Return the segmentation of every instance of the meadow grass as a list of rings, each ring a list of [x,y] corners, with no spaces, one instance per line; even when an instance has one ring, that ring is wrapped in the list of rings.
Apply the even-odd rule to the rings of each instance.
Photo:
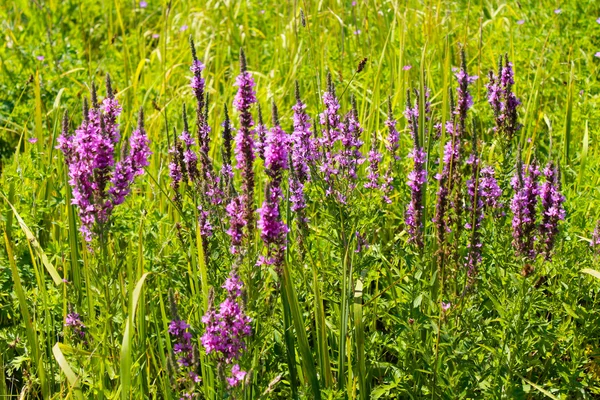
[[[370,1],[202,1],[149,1],[146,8],[133,1],[14,0],[0,4],[3,39],[0,43],[0,129],[3,246],[0,255],[0,398],[180,398],[182,373],[173,372],[173,342],[169,334],[171,296],[178,305],[179,316],[191,325],[202,380],[197,386],[198,398],[362,398],[593,398],[600,395],[600,351],[599,288],[597,254],[589,245],[599,214],[597,127],[599,123],[600,7],[595,1]],[[206,354],[199,343],[213,287],[218,301],[235,257],[228,252],[228,223],[224,213],[214,222],[215,241],[203,243],[190,188],[182,208],[172,201],[168,150],[182,129],[182,103],[192,110],[190,36],[203,63],[212,129],[210,157],[220,166],[225,104],[237,128],[237,115],[232,109],[240,48],[244,49],[266,122],[272,100],[278,105],[282,129],[291,132],[295,80],[312,119],[322,112],[327,71],[331,72],[343,110],[351,109],[350,94],[355,96],[366,154],[373,139],[384,140],[388,96],[401,133],[400,154],[391,206],[382,204],[372,193],[363,192],[345,208],[327,200],[317,181],[308,193],[309,239],[302,243],[295,228],[290,232],[283,270],[254,267],[249,258],[239,271],[248,289],[245,299],[253,330],[240,363],[249,374],[241,388],[229,389],[214,355]],[[433,217],[437,186],[434,178],[447,136],[433,140],[434,122],[450,119],[449,93],[457,87],[453,68],[460,67],[460,48],[465,48],[469,73],[479,77],[471,87],[474,103],[471,112],[481,139],[480,159],[500,167],[505,202],[510,200],[507,165],[513,168],[516,153],[506,154],[492,133],[493,117],[486,98],[487,73],[507,53],[515,69],[515,93],[522,101],[518,118],[523,127],[515,140],[525,162],[555,160],[560,166],[566,213],[551,263],[540,257],[528,264],[514,254],[509,215],[483,221],[484,252],[475,288],[465,292],[464,245],[445,271],[438,263]],[[119,121],[123,137],[131,136],[141,106],[153,156],[124,204],[115,209],[110,234],[88,246],[81,236],[63,154],[56,148],[64,110],[70,111],[72,130],[81,122],[81,105],[94,81],[100,88],[108,72],[123,110]],[[405,182],[413,161],[406,157],[412,144],[403,112],[408,88],[420,90],[419,138],[427,145],[429,178],[424,195],[424,252],[407,243],[404,215],[411,194]],[[72,307],[83,317],[88,342],[79,341],[63,324]],[[256,163],[255,205],[262,204],[267,183],[262,161]],[[429,88],[434,120],[424,120],[425,86]],[[368,238],[369,248],[356,254],[355,231]],[[289,227],[295,227],[295,217],[288,204],[281,214]],[[249,252],[255,255],[263,248],[257,233]],[[365,69],[356,74],[357,64],[366,57]],[[441,302],[452,304],[445,312]]]

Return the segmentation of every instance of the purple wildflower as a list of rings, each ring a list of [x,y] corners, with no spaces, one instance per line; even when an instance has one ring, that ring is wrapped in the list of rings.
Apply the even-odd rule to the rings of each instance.
[[[386,148],[395,161],[401,158],[397,153],[399,146],[400,136],[397,130],[396,125],[397,123],[393,116],[391,102],[391,97],[388,100],[388,116],[385,124],[388,128],[388,135],[387,139]]]
[[[537,179],[540,174],[539,170],[535,162],[527,166],[522,165],[519,157],[516,175],[511,179],[511,184],[515,192],[511,204],[511,209],[513,213],[512,225],[513,231],[513,244],[516,250],[517,254],[533,259],[536,255],[534,247],[536,223],[536,209],[538,198],[540,191]]]
[[[264,150],[266,137],[268,130],[266,126],[263,121],[263,118],[261,108],[259,103],[258,106],[258,123],[255,130],[256,132],[255,150],[257,155],[264,160],[265,156],[264,155]]]
[[[600,253],[600,220],[597,220],[595,229],[594,229],[590,243],[591,248],[594,250],[598,253]]]
[[[228,294],[226,298],[220,305],[218,312],[214,307],[211,300],[206,314],[202,317],[202,321],[205,326],[205,332],[201,338],[201,342],[205,349],[207,354],[215,354],[219,362],[229,364],[240,357],[241,353],[246,347],[244,339],[251,335],[251,319],[244,312],[242,308],[240,298],[243,285],[239,277],[233,270],[223,286],[227,290]]]
[[[458,118],[458,130],[457,135],[462,138],[465,134],[467,113],[473,104],[473,99],[467,87],[477,79],[478,79],[478,76],[469,76],[467,70],[466,57],[463,48],[461,51],[461,68],[455,75],[458,81],[457,96],[457,103],[454,112]]]
[[[259,217],[257,224],[264,244],[267,248],[267,255],[259,258],[258,264],[274,265],[279,272],[284,259],[286,247],[286,235],[288,231],[287,225],[282,221],[280,209],[281,189],[271,182],[267,184],[265,198],[261,208],[258,209]]]
[[[240,369],[239,365],[238,364],[234,364],[231,370],[231,377],[227,377],[227,382],[230,387],[234,387],[236,386],[243,381],[247,374],[247,372]]]
[[[137,128],[133,132],[129,140],[129,154],[124,153],[120,160],[116,165],[111,181],[112,187],[108,190],[113,199],[113,204],[116,205],[123,203],[130,191],[130,187],[135,177],[144,174],[143,168],[149,165],[148,157],[152,154],[149,148],[149,141],[144,129],[143,114],[143,109],[140,109]],[[128,147],[124,146],[124,150]]]
[[[409,242],[416,244],[419,248],[423,247],[423,239],[422,234],[423,226],[422,221],[423,205],[422,203],[423,191],[427,178],[427,172],[425,168],[426,158],[426,153],[419,143],[418,126],[418,114],[411,112],[415,109],[411,107],[410,92],[408,92],[407,101],[407,107],[405,113],[407,117],[409,126],[409,130],[413,139],[414,145],[408,156],[413,159],[413,169],[408,175],[408,180],[407,184],[411,191],[411,200],[407,208],[405,216],[405,221],[409,235]]]
[[[229,217],[229,228],[227,233],[231,238],[231,246],[230,250],[232,254],[237,254],[241,245],[243,236],[243,229],[247,222],[243,215],[243,194],[233,198],[230,203],[226,207],[226,211]]]
[[[563,205],[565,198],[560,192],[560,180],[558,167],[551,162],[549,162],[543,171],[545,181],[542,185],[540,192],[540,196],[543,210],[542,213],[542,220],[540,226],[540,235],[543,242],[543,247],[542,251],[546,260],[551,260],[551,254],[558,232],[558,222],[565,219],[565,211]]]
[[[490,70],[489,77],[489,82],[486,86],[488,91],[488,101],[494,113],[495,121],[494,131],[502,136],[506,141],[510,142],[517,132],[521,129],[521,125],[517,122],[518,116],[518,107],[521,103],[512,90],[514,83],[514,73],[512,67],[512,63],[509,62],[508,55],[504,56],[504,66],[502,58],[500,58],[499,65],[499,70],[497,76]]]
[[[250,107],[256,102],[256,95],[254,89],[255,83],[252,76],[247,70],[246,59],[243,50],[240,50],[240,74],[236,79],[236,86],[238,86],[238,91],[234,99],[233,104],[240,114],[240,127],[235,138],[236,144],[235,152],[237,163],[236,168],[241,171],[242,179],[243,212],[243,216],[248,232],[250,237],[254,227],[254,173],[253,169],[254,155],[254,142],[253,140],[254,132],[253,128],[254,124],[250,111]]]
[[[231,164],[232,152],[232,144],[233,138],[232,134],[234,130],[229,117],[227,105],[224,105],[224,113],[225,117],[222,124],[223,130],[222,137],[223,141],[222,148],[222,166],[220,175],[223,186],[223,190],[229,196],[231,192],[230,187],[232,185],[233,177],[233,172]]]
[[[310,167],[316,159],[316,146],[312,136],[310,120],[305,110],[306,106],[300,98],[299,85],[297,81],[295,87],[296,103],[293,107],[293,131],[290,138],[291,149],[290,147],[291,173],[289,178],[290,198],[292,211],[299,213],[299,218],[303,224],[307,221],[302,211],[306,206],[306,202],[304,194],[304,184],[311,179],[311,171]]]
[[[83,323],[79,314],[71,310],[67,315],[65,319],[65,327],[71,327],[75,336],[77,340],[85,341],[85,336],[86,332],[85,331],[86,327]]]
[[[272,180],[275,186],[279,187],[280,185],[283,171],[288,169],[288,139],[287,135],[280,126],[278,118],[278,112],[275,103],[273,103],[273,126],[268,132],[264,142],[264,147],[265,167],[266,173]]]
[[[114,97],[109,76],[106,77],[107,97],[99,106],[94,85],[92,85],[92,109],[88,108],[87,101],[84,101],[84,119],[74,135],[69,133],[67,116],[63,122],[63,130],[58,140],[58,148],[63,152],[69,171],[69,180],[73,193],[72,204],[78,206],[81,220],[81,231],[86,241],[92,241],[94,224],[105,224],[111,216],[114,206],[122,203],[129,192],[134,177],[143,173],[143,167],[148,165],[147,159],[150,154],[147,138],[140,121],[137,131],[130,137],[129,154],[126,145],[123,146],[123,154],[120,161],[115,166],[115,149],[120,137],[119,128],[116,120],[122,109]]]

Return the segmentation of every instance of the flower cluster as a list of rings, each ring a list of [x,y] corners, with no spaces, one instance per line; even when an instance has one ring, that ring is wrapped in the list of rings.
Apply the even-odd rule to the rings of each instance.
[[[410,242],[415,244],[419,247],[423,247],[423,223],[422,219],[423,209],[423,191],[427,178],[427,171],[425,167],[427,155],[424,150],[420,145],[418,131],[418,100],[413,108],[411,107],[410,92],[407,93],[407,105],[405,115],[408,120],[409,131],[413,140],[413,148],[409,153],[408,157],[413,159],[413,169],[408,175],[408,180],[407,184],[411,191],[411,199],[406,210],[405,219]]]
[[[240,358],[242,351],[246,348],[244,340],[251,335],[251,319],[244,312],[239,298],[242,294],[243,284],[236,272],[232,271],[222,287],[228,292],[227,297],[220,305],[218,311],[213,308],[212,301],[202,320],[206,328],[201,340],[207,354],[216,354],[219,363],[232,364]],[[246,376],[237,363],[232,366],[231,377],[227,379],[230,386],[237,386]]]
[[[521,126],[517,121],[518,115],[518,108],[520,101],[515,95],[512,90],[514,83],[514,73],[512,67],[512,63],[509,62],[508,55],[505,55],[504,64],[501,56],[499,63],[499,67],[497,76],[493,71],[489,71],[489,82],[486,86],[488,94],[488,101],[493,111],[495,120],[495,125],[494,130],[497,134],[501,134],[506,141],[510,142],[517,132],[520,130]]]
[[[172,292],[169,292],[169,296],[171,316],[171,320],[168,327],[169,334],[173,343],[173,354],[176,359],[176,366],[170,355],[169,358],[173,373],[178,373],[183,376],[176,382],[181,386],[177,389],[181,392],[181,399],[189,399],[197,397],[195,385],[201,380],[198,374],[198,363],[195,345],[192,342],[193,336],[190,331],[191,327],[187,322],[179,317],[175,300]]]
[[[254,122],[249,108],[256,102],[256,94],[254,89],[255,83],[251,74],[247,71],[246,60],[243,50],[240,50],[240,73],[236,79],[235,85],[239,88],[232,103],[239,113],[240,121],[240,126],[235,139],[236,146],[235,151],[236,159],[237,163],[236,168],[241,171],[242,181],[242,192],[240,195],[240,199],[243,206],[243,212],[242,216],[250,237],[254,224],[254,172],[253,167],[254,157]]]
[[[119,127],[117,121],[121,109],[113,94],[109,78],[107,76],[107,97],[99,106],[94,88],[92,84],[92,107],[88,109],[86,101],[84,102],[83,121],[73,134],[69,132],[67,116],[63,122],[63,130],[58,139],[58,148],[63,152],[69,173],[69,182],[73,193],[72,204],[78,206],[81,223],[80,229],[86,241],[92,241],[95,224],[103,225],[107,223],[115,206],[121,204],[129,193],[131,185],[135,177],[144,173],[143,168],[148,165],[148,158],[151,153],[148,146],[148,140],[143,127],[143,115],[140,111],[138,126],[129,139],[129,145],[123,143],[121,159],[115,163],[115,151],[120,139]]]
[[[540,192],[542,207],[542,220],[540,226],[540,235],[543,242],[542,251],[546,260],[551,260],[551,254],[558,232],[558,222],[565,219],[565,212],[563,205],[565,198],[560,192],[560,180],[558,167],[551,162],[549,162],[542,172],[546,180],[542,185]]]
[[[311,166],[316,160],[316,145],[312,136],[310,120],[306,112],[306,105],[301,101],[298,82],[296,82],[296,102],[293,108],[293,131],[290,137],[290,150],[291,168],[292,172],[289,179],[290,197],[292,211],[297,212],[302,223],[306,222],[306,218],[302,211],[306,206],[306,202],[304,192],[304,186],[311,178]]]
[[[519,161],[516,174],[511,180],[511,184],[515,192],[510,207],[513,214],[512,224],[513,232],[513,244],[518,254],[533,259],[536,253],[534,248],[536,224],[536,208],[539,194],[540,194],[538,179],[540,172],[535,162],[526,166]]]
[[[278,113],[275,104],[273,104],[273,127],[269,131],[265,141],[264,153],[265,157],[265,166],[266,172],[270,179],[266,189],[265,199],[261,207],[258,211],[259,215],[259,219],[257,224],[261,234],[261,238],[267,249],[267,257],[261,256],[257,264],[262,264],[275,265],[279,270],[283,262],[284,253],[286,248],[286,238],[285,236],[288,231],[287,225],[281,220],[280,202],[283,198],[281,186],[281,180],[283,172],[288,168],[288,140],[287,136],[280,126],[278,118]]]
[[[85,337],[86,333],[85,331],[86,327],[82,321],[79,314],[72,311],[65,317],[65,327],[71,327],[74,335],[77,339],[85,342]]]

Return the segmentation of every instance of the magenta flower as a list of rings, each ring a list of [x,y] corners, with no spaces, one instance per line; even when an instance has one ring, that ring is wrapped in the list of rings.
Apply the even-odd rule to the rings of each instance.
[[[301,212],[306,206],[304,194],[304,184],[311,179],[311,171],[310,166],[314,164],[318,155],[316,146],[311,129],[310,119],[306,111],[306,105],[301,101],[298,82],[296,82],[295,90],[296,98],[296,104],[292,107],[293,111],[293,131],[290,137],[290,149],[291,171],[289,182],[291,207],[292,211]],[[300,214],[300,219],[304,220],[304,216]]]
[[[64,326],[72,329],[74,335],[77,340],[85,340],[85,336],[86,332],[85,331],[86,327],[82,321],[80,315],[71,310],[70,312],[66,317]]]
[[[513,244],[518,255],[524,256],[531,259],[535,258],[536,253],[534,248],[536,225],[536,212],[538,197],[540,193],[539,185],[537,179],[540,174],[538,167],[535,163],[526,166],[522,165],[520,159],[518,160],[517,171],[511,182],[513,188],[515,192],[511,204],[511,209],[513,213],[512,225],[513,231]]]
[[[486,85],[488,93],[488,101],[494,113],[495,121],[494,131],[502,136],[506,140],[510,142],[517,132],[521,129],[521,125],[517,122],[518,116],[518,107],[521,103],[512,90],[514,83],[514,74],[512,66],[508,59],[508,55],[504,56],[504,66],[500,57],[499,70],[497,76],[490,70],[489,77],[489,83]]]
[[[239,365],[238,364],[234,364],[231,370],[231,377],[227,377],[227,382],[230,387],[234,387],[236,386],[243,381],[246,376],[247,372],[240,369]]]
[[[413,67],[410,65],[405,65],[403,68],[404,71],[407,71],[411,69]]]
[[[560,192],[560,179],[558,167],[551,162],[549,162],[543,171],[544,176],[546,180],[542,185],[540,192],[540,196],[542,205],[542,220],[540,226],[540,235],[542,242],[542,251],[546,260],[551,260],[551,254],[558,232],[558,222],[565,219],[565,211],[563,205],[566,199]]]
[[[419,143],[418,126],[418,99],[413,108],[411,104],[410,91],[407,91],[407,105],[405,111],[405,115],[408,121],[409,131],[413,140],[413,148],[409,153],[408,157],[413,159],[413,169],[408,175],[408,180],[407,184],[411,191],[411,198],[405,214],[405,222],[409,236],[409,243],[415,243],[419,248],[423,247],[423,237],[422,239],[423,223],[422,219],[423,211],[423,206],[422,201],[423,193],[423,189],[427,179],[427,172],[425,168],[426,160],[426,153]]]
[[[129,142],[129,150],[125,144],[120,161],[115,164],[115,148],[120,138],[119,127],[116,121],[121,109],[113,94],[109,77],[107,77],[107,98],[99,106],[96,95],[95,88],[92,84],[92,108],[88,109],[87,102],[84,101],[84,120],[74,134],[69,133],[67,116],[63,122],[63,130],[58,139],[58,148],[63,152],[69,173],[69,180],[73,193],[72,203],[78,207],[81,220],[81,231],[86,241],[91,241],[97,224],[107,223],[115,206],[122,203],[129,192],[135,176],[143,174],[143,167],[147,166],[150,153],[147,137],[143,129],[143,116],[141,112],[137,130],[132,135]]]
[[[146,8],[148,5],[149,4],[145,1],[143,0],[139,2],[140,9],[141,8]]]
[[[554,13],[558,15],[558,14],[562,13],[562,9],[558,8],[560,9],[556,9],[555,8]]]
[[[44,61],[45,57],[43,55],[39,55],[35,57],[37,58],[36,59],[39,61]]]
[[[246,347],[244,340],[251,335],[251,318],[244,313],[241,303],[241,295],[243,284],[236,272],[232,270],[229,277],[223,286],[227,292],[227,297],[219,306],[219,311],[215,309],[211,299],[208,310],[202,318],[202,322],[205,326],[205,332],[201,338],[201,342],[205,349],[207,354],[215,354],[219,363],[224,363],[229,364],[240,357],[242,352]]]
[[[516,23],[519,25],[523,25],[525,22],[525,20],[521,19],[522,20],[518,20]]]
[[[255,151],[257,156],[264,160],[264,150],[266,138],[268,130],[266,126],[263,121],[262,111],[259,103],[258,105],[258,122],[255,131],[256,135],[256,139],[254,143]]]
[[[256,94],[254,90],[255,83],[251,75],[247,70],[246,58],[243,50],[240,50],[240,73],[236,79],[235,85],[239,88],[232,103],[239,113],[240,121],[240,127],[235,138],[236,145],[235,152],[237,163],[236,168],[241,171],[242,181],[243,211],[243,217],[246,222],[249,236],[254,229],[254,173],[253,169],[254,155],[254,129],[253,131],[254,122],[249,108],[256,102]]]
[[[600,58],[600,51],[595,53],[595,57]]]

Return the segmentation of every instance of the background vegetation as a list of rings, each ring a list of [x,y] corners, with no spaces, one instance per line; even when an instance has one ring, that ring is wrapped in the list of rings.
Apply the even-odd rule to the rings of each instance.
[[[210,247],[205,281],[201,281],[193,214],[179,214],[170,201],[167,151],[174,129],[182,131],[181,103],[191,104],[189,35],[194,38],[211,100],[208,119],[213,129],[211,157],[220,161],[220,125],[234,96],[240,46],[244,48],[263,110],[274,100],[278,104],[283,128],[290,132],[296,79],[311,117],[321,112],[326,71],[331,70],[344,110],[349,109],[349,93],[355,94],[367,150],[373,133],[384,138],[388,95],[402,132],[398,183],[391,206],[383,206],[368,198],[352,203],[353,230],[360,230],[371,244],[368,250],[353,255],[354,276],[348,333],[340,332],[341,260],[344,249],[336,239],[344,228],[335,212],[327,212],[316,191],[309,205],[312,245],[309,259],[300,259],[293,235],[287,256],[294,321],[284,321],[277,274],[266,274],[250,312],[254,331],[243,363],[251,378],[244,387],[229,394],[210,357],[202,357],[204,376],[198,393],[207,398],[353,398],[593,398],[600,395],[600,351],[599,282],[580,270],[597,267],[597,257],[589,244],[599,213],[600,149],[597,145],[600,116],[600,5],[595,1],[339,1],[149,1],[145,7],[134,1],[5,0],[0,3],[0,137],[3,246],[0,253],[0,395],[28,398],[179,398],[168,373],[169,335],[168,289],[174,290],[182,316],[191,324],[196,342],[203,330],[200,320],[206,309],[205,284],[218,288],[229,273],[231,259],[225,246]],[[527,159],[560,161],[567,214],[552,263],[538,259],[529,267],[513,255],[509,219],[484,225],[484,260],[475,290],[467,295],[441,294],[453,306],[445,313],[440,312],[433,254],[423,256],[407,244],[403,223],[408,194],[404,178],[412,165],[406,158],[411,143],[402,118],[406,89],[428,84],[435,116],[446,119],[449,87],[456,87],[452,68],[459,66],[459,45],[466,49],[469,72],[480,77],[472,87],[474,102],[472,113],[483,121],[483,158],[492,161],[499,156],[491,138],[492,118],[484,90],[488,70],[497,66],[498,57],[507,52],[515,68],[515,92],[522,101],[520,144]],[[145,175],[137,179],[132,196],[115,211],[108,262],[81,240],[62,155],[55,147],[65,109],[79,125],[82,97],[88,96],[91,82],[101,83],[109,72],[123,109],[119,124],[125,137],[135,128],[138,109],[143,106],[153,154]],[[78,343],[64,328],[65,316],[74,305],[89,330],[90,343]],[[112,296],[99,291],[98,268],[110,270]],[[359,60],[368,58],[365,70],[354,76]],[[430,185],[428,207],[432,210],[436,185]],[[263,177],[257,179],[257,199],[262,199]],[[185,240],[178,239],[177,222],[183,223]],[[426,240],[433,242],[433,231],[428,222]],[[430,159],[436,160],[439,146],[431,148]],[[318,390],[308,382],[316,375]]]

